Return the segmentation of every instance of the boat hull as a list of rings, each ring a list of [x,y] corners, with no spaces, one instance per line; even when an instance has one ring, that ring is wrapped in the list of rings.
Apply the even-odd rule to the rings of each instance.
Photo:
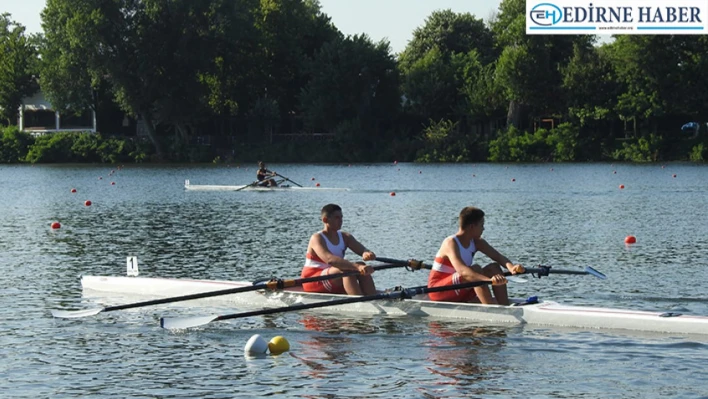
[[[283,185],[274,187],[264,186],[242,185],[197,185],[191,184],[189,180],[185,180],[185,190],[192,191],[266,191],[264,192],[273,191],[348,191],[348,188],[322,187],[302,187]]]
[[[431,301],[424,295],[404,300],[381,300],[319,308],[318,311],[343,313],[380,314],[394,316],[406,316],[462,319],[495,324],[521,324],[592,329],[610,329],[683,334],[708,334],[708,317],[621,309],[564,305],[549,300],[526,305],[523,300],[514,300],[514,305],[506,306]],[[97,296],[105,297],[107,293],[158,297],[177,296],[250,286],[251,282],[129,277],[83,276],[81,281],[85,296]],[[336,300],[347,296],[330,294],[308,293],[298,287],[279,291],[269,291],[261,290],[215,297],[198,300],[213,303],[248,305],[269,308]]]

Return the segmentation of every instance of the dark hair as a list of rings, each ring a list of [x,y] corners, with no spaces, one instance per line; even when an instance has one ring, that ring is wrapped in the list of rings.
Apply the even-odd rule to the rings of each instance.
[[[484,212],[480,209],[475,207],[464,207],[460,213],[459,218],[459,226],[464,227],[470,224],[475,224],[480,222],[484,216]]]
[[[340,211],[341,213],[342,209],[339,205],[333,204],[326,204],[321,210],[321,217],[330,217],[334,212],[339,211]]]
[[[258,161],[258,166],[260,167],[265,166],[265,163],[262,161]]]

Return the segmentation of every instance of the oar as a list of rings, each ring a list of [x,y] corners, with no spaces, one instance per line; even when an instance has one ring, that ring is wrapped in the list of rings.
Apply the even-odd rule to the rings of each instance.
[[[256,180],[256,181],[253,182],[247,185],[245,185],[233,191],[240,191],[244,189],[258,185],[261,181]]]
[[[421,286],[368,296],[349,297],[337,300],[327,301],[311,304],[303,304],[224,315],[216,316],[205,316],[178,318],[161,318],[160,323],[162,328],[173,329],[185,329],[200,326],[215,321],[288,312],[332,306],[388,299],[410,299],[415,295],[474,287],[491,284],[491,281],[477,281],[438,287]],[[573,270],[553,270],[547,266],[541,266],[537,268],[526,269],[526,273],[532,273],[537,274],[539,278],[549,273],[568,274],[588,274],[603,279],[607,278],[604,274],[588,266],[583,271]],[[394,259],[382,258],[376,258],[380,260],[396,261]],[[511,272],[504,272],[505,277],[510,277]]]
[[[491,281],[479,281],[438,287],[433,287],[421,286],[409,288],[402,288],[398,290],[367,296],[348,297],[341,299],[310,304],[300,304],[283,307],[266,309],[218,316],[204,316],[177,318],[161,318],[160,324],[162,328],[171,329],[183,329],[195,327],[207,324],[214,321],[248,317],[295,311],[340,305],[373,301],[385,299],[410,299],[415,295],[446,291],[474,287],[491,284]]]
[[[254,291],[263,289],[268,290],[276,290],[298,286],[311,282],[321,281],[360,274],[359,270],[347,272],[304,278],[284,280],[276,279],[248,286],[237,287],[228,289],[158,299],[128,304],[74,311],[52,310],[51,312],[54,317],[63,318],[75,318],[92,316],[102,312],[106,312],[170,303],[211,297],[232,294]],[[382,265],[373,266],[374,270],[382,270],[399,267],[401,266],[397,264],[384,264]]]
[[[301,187],[303,186],[299,184],[290,179],[289,178],[279,174],[275,172],[273,172],[275,175],[287,180],[296,185],[299,187]]]
[[[430,270],[433,267],[420,261],[414,259],[406,260],[402,260],[390,258],[382,257],[377,257],[376,260],[383,262],[402,265],[411,270],[418,270],[422,268]],[[517,283],[526,283],[527,280],[514,275],[510,275],[506,278],[510,281]]]
[[[520,274],[531,274],[539,278],[547,276],[551,273],[556,274],[561,274],[590,275],[602,279],[606,279],[606,275],[589,266],[586,267],[582,270],[574,270],[554,269],[550,266],[539,265],[537,268],[525,268],[525,272]],[[431,269],[431,266],[414,259],[408,260],[404,260],[382,257],[377,257],[376,260],[379,261],[408,267],[415,270],[422,268]]]

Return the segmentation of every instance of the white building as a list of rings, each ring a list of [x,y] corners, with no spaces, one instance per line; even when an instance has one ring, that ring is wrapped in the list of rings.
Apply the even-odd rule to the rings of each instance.
[[[52,106],[40,90],[32,96],[24,99],[19,111],[18,127],[20,131],[26,132],[35,135],[40,135],[48,133],[63,132],[76,132],[85,131],[96,132],[96,113],[92,110],[86,110],[80,115],[68,115],[62,116],[59,112],[54,110]]]

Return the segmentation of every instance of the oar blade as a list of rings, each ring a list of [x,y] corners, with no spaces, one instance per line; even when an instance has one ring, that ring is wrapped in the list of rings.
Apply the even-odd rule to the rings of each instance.
[[[161,318],[160,323],[161,327],[167,329],[185,329],[189,328],[196,327],[207,324],[218,319],[218,316],[198,316],[194,317],[172,318]]]
[[[506,279],[511,282],[518,283],[527,283],[528,281],[529,280],[520,277],[514,276],[506,276]]]
[[[103,311],[105,308],[94,308],[92,309],[87,309],[75,311],[51,310],[52,315],[57,318],[79,318],[84,317],[93,316]]]
[[[585,270],[587,273],[603,280],[607,278],[608,277],[604,274],[589,266],[586,266]]]

